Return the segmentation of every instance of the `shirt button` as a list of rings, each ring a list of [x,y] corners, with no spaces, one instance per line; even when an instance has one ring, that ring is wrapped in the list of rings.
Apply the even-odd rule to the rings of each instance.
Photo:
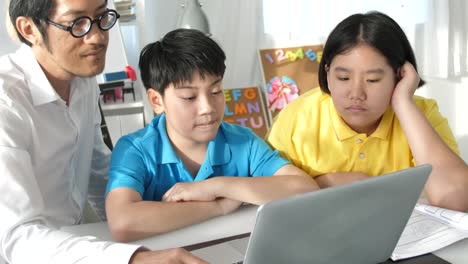
[[[364,153],[360,153],[359,156],[362,160],[363,159],[365,158],[365,154]]]
[[[358,138],[357,140],[356,138],[356,143],[358,144],[362,143],[362,139]]]

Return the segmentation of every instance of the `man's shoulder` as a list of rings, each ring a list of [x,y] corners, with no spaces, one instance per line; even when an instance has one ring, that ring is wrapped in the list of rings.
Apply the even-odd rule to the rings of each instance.
[[[32,84],[37,85],[36,81],[31,77],[40,74],[34,70],[36,68],[32,64],[37,63],[34,58],[34,56],[27,46],[21,46],[16,52],[7,54],[0,57],[0,93],[3,98],[7,97],[14,101],[23,100],[31,101],[31,90],[27,87]]]
[[[30,65],[33,60],[35,60],[34,54],[32,52],[29,47],[22,45],[16,52],[10,53],[0,56],[0,75],[19,75],[24,77],[26,70],[25,68]]]
[[[25,75],[18,71],[13,71],[7,72],[0,70],[0,103],[9,107],[14,108],[18,107],[20,105],[28,105],[32,104],[32,98],[30,90],[24,76]],[[0,65],[2,62],[0,59]]]
[[[26,78],[25,71],[22,67],[14,62],[11,58],[12,54],[8,54],[0,57],[0,89],[4,90],[11,86],[15,85],[15,84],[20,82],[24,83]]]

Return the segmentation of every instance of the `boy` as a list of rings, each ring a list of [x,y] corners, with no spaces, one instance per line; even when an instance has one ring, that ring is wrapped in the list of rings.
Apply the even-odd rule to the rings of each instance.
[[[223,122],[225,102],[222,84],[225,67],[225,54],[217,43],[197,30],[179,29],[168,33],[162,40],[148,45],[141,51],[139,66],[149,102],[158,116],[145,128],[124,137],[116,145],[112,157],[106,201],[106,210],[110,229],[115,239],[122,241],[137,239],[183,227],[212,217],[229,213],[238,208],[243,202],[260,204],[290,195],[318,189],[318,185],[306,173],[290,164],[249,129]],[[254,177],[271,175],[276,177]]]

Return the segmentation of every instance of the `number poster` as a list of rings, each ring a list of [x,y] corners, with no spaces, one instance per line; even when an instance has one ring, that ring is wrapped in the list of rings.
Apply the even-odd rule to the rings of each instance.
[[[259,50],[259,53],[263,74],[266,99],[266,104],[268,111],[273,117],[290,102],[305,92],[318,86],[318,68],[321,58],[323,47],[322,45],[311,45],[307,46],[291,47],[285,48],[263,49]]]

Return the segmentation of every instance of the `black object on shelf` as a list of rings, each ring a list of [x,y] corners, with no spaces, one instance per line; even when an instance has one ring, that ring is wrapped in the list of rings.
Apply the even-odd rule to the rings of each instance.
[[[122,79],[121,81],[117,81],[107,82],[99,84],[99,86],[101,93],[103,96],[103,100],[106,104],[107,100],[107,96],[110,95],[113,97],[113,101],[116,102],[115,89],[124,87],[125,83]]]
[[[110,135],[103,113],[100,103],[99,104],[99,109],[101,117],[101,131],[103,138],[104,143],[108,146],[108,147],[112,152],[113,146],[112,141]]]
[[[116,101],[116,97],[115,92],[116,89],[121,88],[122,90],[122,101],[125,101],[125,94],[128,93],[132,93],[134,102],[135,100],[134,82],[130,80],[129,86],[126,87],[126,82],[123,80],[119,80],[115,81],[112,81],[98,84],[101,92],[101,95],[103,95],[103,100],[105,104],[107,102],[107,98],[109,95],[112,96],[114,102]]]
[[[133,80],[130,84],[131,84],[130,87],[125,87],[125,84],[122,88],[122,96],[124,102],[125,100],[125,94],[128,93],[132,93],[134,102],[135,100],[134,84]]]

